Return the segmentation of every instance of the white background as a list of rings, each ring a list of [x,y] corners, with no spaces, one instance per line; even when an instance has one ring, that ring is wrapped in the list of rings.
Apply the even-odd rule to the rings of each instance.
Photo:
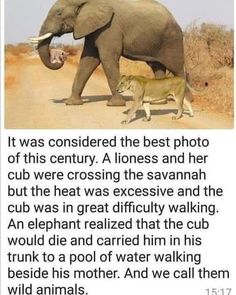
[[[9,250],[6,240],[7,234],[7,219],[8,221],[6,202],[7,202],[6,181],[7,159],[7,135],[26,137],[41,137],[50,138],[52,135],[56,137],[75,137],[89,134],[92,136],[113,136],[114,134],[127,135],[140,138],[145,134],[151,137],[160,137],[185,135],[187,137],[206,137],[211,141],[210,158],[210,164],[208,168],[208,175],[213,185],[224,187],[224,199],[218,203],[220,207],[220,213],[211,224],[211,229],[204,237],[204,246],[200,248],[203,253],[203,262],[201,266],[204,267],[204,260],[208,269],[220,269],[228,268],[231,272],[231,276],[235,271],[235,197],[236,193],[235,186],[235,176],[234,169],[236,162],[235,152],[236,148],[235,134],[235,130],[215,130],[203,131],[199,130],[191,131],[166,131],[162,130],[156,131],[147,131],[139,130],[130,132],[118,131],[69,131],[65,132],[60,130],[56,131],[45,130],[39,131],[12,131],[2,129],[2,140],[2,201],[1,208],[2,249],[1,253],[2,257],[1,265],[2,273],[1,294],[6,294],[7,276],[6,268],[7,264],[6,258],[6,254]],[[187,295],[191,294],[193,295],[206,294],[205,288],[233,288],[235,283],[235,276],[229,280],[183,280],[179,281],[175,280],[128,280],[124,281],[106,280],[89,280],[80,283],[86,286],[90,294],[106,295],[111,293],[114,294],[157,294],[169,295],[176,294]],[[65,280],[62,285],[71,284],[69,281]],[[71,250],[68,247],[63,251],[67,252]],[[52,265],[57,268],[57,263]],[[36,251],[41,251],[41,249],[36,249]],[[58,282],[63,283],[60,279]],[[42,285],[46,282],[42,281]],[[24,247],[23,251],[27,250]]]

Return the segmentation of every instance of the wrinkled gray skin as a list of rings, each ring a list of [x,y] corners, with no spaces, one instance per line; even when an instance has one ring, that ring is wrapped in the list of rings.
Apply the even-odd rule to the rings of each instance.
[[[112,93],[112,98],[108,101],[108,105],[126,105],[123,97],[115,90],[120,76],[119,69],[119,60],[121,56],[134,60],[138,60],[145,61],[152,69],[156,77],[163,77],[167,69],[175,75],[184,77],[184,66],[183,35],[181,29],[169,11],[162,5],[155,1],[147,0],[58,0],[51,8],[41,28],[39,36],[49,33],[53,33],[53,36],[60,36],[66,33],[73,32],[74,39],[79,39],[85,37],[85,43],[80,62],[74,81],[71,94],[66,103],[70,105],[77,104],[82,104],[81,94],[88,79],[101,62]],[[55,70],[62,67],[64,63],[52,63],[50,60],[50,52],[49,48],[52,37],[51,37],[39,43],[39,54],[43,63],[50,69]]]

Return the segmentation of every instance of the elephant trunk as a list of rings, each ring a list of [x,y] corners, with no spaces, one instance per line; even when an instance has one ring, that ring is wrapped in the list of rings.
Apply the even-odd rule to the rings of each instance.
[[[38,49],[39,55],[44,65],[48,68],[52,70],[57,70],[61,68],[64,64],[64,62],[60,63],[52,63],[50,57],[50,44],[53,37],[53,36],[50,37],[44,40],[40,41],[39,46],[38,44]],[[40,34],[40,36],[44,35],[44,34],[41,29]]]

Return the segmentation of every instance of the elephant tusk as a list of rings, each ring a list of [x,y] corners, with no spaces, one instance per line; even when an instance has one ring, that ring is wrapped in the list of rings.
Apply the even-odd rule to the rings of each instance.
[[[39,45],[39,41],[32,41],[30,38],[29,42],[30,46],[31,46],[35,49],[37,50]]]
[[[37,41],[29,39],[29,42],[32,44],[38,44],[40,42],[38,41]]]
[[[41,41],[47,39],[53,35],[53,33],[48,33],[41,36],[37,37],[34,37],[30,38],[30,40],[32,43]]]

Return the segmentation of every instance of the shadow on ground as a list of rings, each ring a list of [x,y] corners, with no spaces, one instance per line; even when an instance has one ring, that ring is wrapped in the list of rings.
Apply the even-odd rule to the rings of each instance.
[[[152,110],[151,113],[152,118],[154,116],[160,116],[170,114],[170,113],[174,115],[178,112],[177,111],[176,109],[168,109],[166,110]],[[136,112],[136,116],[133,120],[132,118],[132,122],[145,117],[145,111],[143,110],[139,110]],[[128,113],[128,110],[127,110],[122,113],[126,114]]]
[[[83,99],[84,104],[96,102],[107,101],[112,97],[109,95],[100,95],[98,96],[82,96],[82,101]],[[56,104],[65,103],[67,99],[68,98],[63,98],[61,99],[51,99],[52,102]],[[132,101],[132,96],[124,96],[124,99],[127,101]]]

